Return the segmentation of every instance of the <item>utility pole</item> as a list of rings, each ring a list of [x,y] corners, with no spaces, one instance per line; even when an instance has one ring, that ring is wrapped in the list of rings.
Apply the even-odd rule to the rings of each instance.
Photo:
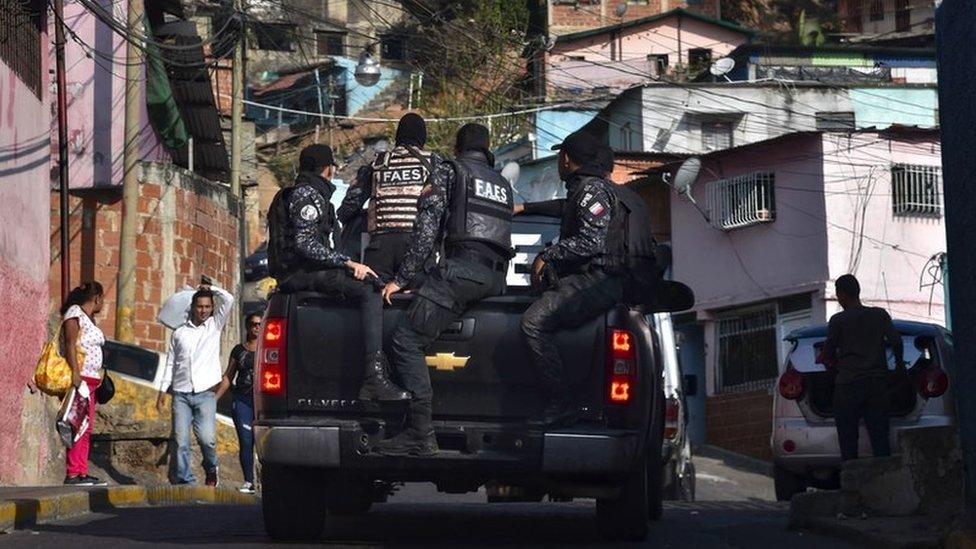
[[[119,256],[119,270],[117,282],[117,295],[115,336],[117,340],[130,343],[134,341],[133,324],[136,275],[136,242],[139,216],[138,207],[139,193],[137,167],[139,159],[138,139],[142,101],[141,92],[143,65],[136,36],[141,35],[144,10],[143,0],[127,0],[127,30],[129,35],[126,44],[126,77],[124,127],[123,174],[123,198]]]
[[[238,27],[240,31],[235,47],[232,69],[231,144],[231,162],[230,183],[232,195],[237,199],[238,231],[237,293],[238,297],[243,294],[243,284],[242,277],[244,261],[246,252],[245,233],[245,203],[241,183],[242,129],[244,57],[245,51],[246,25],[241,0],[234,0],[234,16],[238,18]],[[240,326],[241,335],[244,336],[244,327]]]
[[[976,225],[971,214],[976,206],[976,189],[969,184],[976,167],[976,157],[971,152],[976,143],[976,114],[971,101],[972,76],[976,71],[976,58],[971,55],[971,38],[976,31],[976,5],[972,2],[942,2],[936,9],[936,40],[938,60],[939,102],[946,230],[948,265],[952,275],[945,278],[951,304],[947,303],[946,312],[951,310],[956,374],[953,379],[960,439],[963,453],[965,477],[965,523],[971,525],[976,518],[976,359],[976,250],[972,247],[976,237]]]
[[[59,199],[60,213],[60,242],[61,302],[64,303],[67,299],[71,286],[70,282],[69,197],[68,145],[65,58],[65,43],[63,9],[63,0],[54,0],[55,23],[58,119],[59,171],[60,195]]]

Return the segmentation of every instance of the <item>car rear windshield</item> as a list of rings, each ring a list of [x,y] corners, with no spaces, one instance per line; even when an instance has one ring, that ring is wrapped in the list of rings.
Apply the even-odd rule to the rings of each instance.
[[[938,353],[933,338],[929,336],[918,336],[902,334],[902,338],[904,350],[904,359],[910,368],[920,365],[926,365],[930,364],[939,365]],[[801,373],[810,372],[819,372],[825,370],[825,366],[817,362],[825,337],[796,339],[795,346],[790,354],[789,359],[794,368]],[[888,369],[895,370],[894,358],[889,346],[887,351]]]

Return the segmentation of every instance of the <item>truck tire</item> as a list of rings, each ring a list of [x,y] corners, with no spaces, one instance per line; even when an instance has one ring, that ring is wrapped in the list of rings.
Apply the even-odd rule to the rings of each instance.
[[[777,463],[774,467],[774,483],[775,493],[777,501],[790,501],[794,495],[805,491],[807,486],[803,477],[784,468]]]
[[[664,396],[660,394],[660,404],[655,424],[649,434],[647,444],[647,502],[648,518],[652,521],[657,521],[661,519],[663,512],[663,502],[665,498],[664,485],[664,468],[662,452],[665,408]]]
[[[374,500],[374,495],[371,481],[353,479],[339,478],[330,480],[326,484],[327,505],[328,513],[339,516],[356,516],[366,514],[370,509]]]
[[[326,502],[320,491],[315,488],[315,484],[322,484],[321,474],[314,470],[268,464],[264,464],[261,471],[262,491],[262,507],[265,529],[270,538],[277,541],[315,541],[319,539],[324,528],[327,511]]]
[[[642,541],[647,537],[649,520],[648,501],[648,474],[649,466],[645,463],[641,463],[628,477],[622,485],[619,497],[612,499],[597,499],[596,510],[598,530],[603,538],[609,541],[634,542]],[[661,466],[656,466],[659,471]]]

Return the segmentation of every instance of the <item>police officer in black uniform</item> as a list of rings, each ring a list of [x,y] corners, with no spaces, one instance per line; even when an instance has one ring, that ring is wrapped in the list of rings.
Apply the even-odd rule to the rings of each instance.
[[[367,266],[354,261],[334,248],[332,244],[337,229],[335,209],[329,201],[336,188],[330,181],[335,163],[332,150],[328,145],[315,144],[305,148],[300,154],[300,172],[286,199],[288,220],[285,238],[289,243],[285,259],[286,268],[289,273],[278,285],[284,292],[313,291],[359,301],[361,313],[366,366],[365,379],[359,395],[359,399],[388,401],[409,399],[409,394],[388,379],[382,353],[382,322],[382,297],[378,289],[367,280],[376,277],[375,272]]]
[[[395,276],[410,246],[411,235],[417,216],[420,193],[432,168],[440,162],[432,153],[423,150],[427,137],[426,123],[422,117],[414,113],[407,113],[399,121],[396,134],[395,146],[390,151],[378,155],[370,165],[360,168],[355,182],[349,189],[338,211],[338,218],[344,225],[354,221],[368,198],[367,227],[371,241],[365,251],[364,262],[377,272],[381,280],[388,281]]]
[[[467,123],[458,133],[455,148],[458,160],[442,162],[436,167],[434,177],[424,188],[420,201],[420,212],[410,249],[394,280],[388,283],[382,293],[386,300],[409,284],[434,249],[440,237],[445,242],[441,261],[416,290],[416,296],[408,309],[406,321],[395,333],[393,339],[393,363],[405,387],[412,393],[409,427],[399,434],[378,444],[377,451],[389,455],[433,456],[438,450],[432,426],[432,390],[424,350],[447,327],[475,302],[504,292],[508,262],[511,257],[511,220],[513,209],[513,195],[510,183],[493,169],[494,159],[489,150],[489,132],[485,126]]]
[[[539,371],[550,398],[549,404],[540,416],[531,421],[541,425],[570,425],[578,419],[578,408],[574,402],[554,337],[556,331],[582,325],[622,301],[624,296],[623,281],[617,276],[602,271],[603,257],[606,253],[610,222],[616,202],[606,174],[612,170],[612,153],[591,134],[582,131],[569,135],[563,143],[554,147],[559,153],[558,165],[559,173],[567,188],[567,199],[517,205],[514,212],[562,217],[559,242],[541,253],[533,266],[533,277],[554,282],[524,314],[521,325],[534,364]]]

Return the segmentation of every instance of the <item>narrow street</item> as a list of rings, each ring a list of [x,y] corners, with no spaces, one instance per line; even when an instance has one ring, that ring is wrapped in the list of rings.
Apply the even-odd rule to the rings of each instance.
[[[521,546],[572,545],[605,545],[597,533],[592,501],[584,500],[554,504],[486,504],[483,493],[460,495],[439,494],[428,484],[409,484],[386,504],[377,505],[364,517],[331,519],[324,538],[336,546],[382,546],[400,544],[486,546],[515,543]],[[645,546],[670,548],[783,547],[851,547],[840,541],[786,529],[788,506],[772,502],[772,481],[768,477],[729,467],[720,460],[697,457],[699,502],[692,503],[666,502],[663,520],[653,525]],[[176,508],[133,508],[75,518],[0,537],[0,547],[79,548],[115,548],[170,544],[203,544],[231,547],[262,547],[272,545],[263,530],[260,506],[202,506]]]

